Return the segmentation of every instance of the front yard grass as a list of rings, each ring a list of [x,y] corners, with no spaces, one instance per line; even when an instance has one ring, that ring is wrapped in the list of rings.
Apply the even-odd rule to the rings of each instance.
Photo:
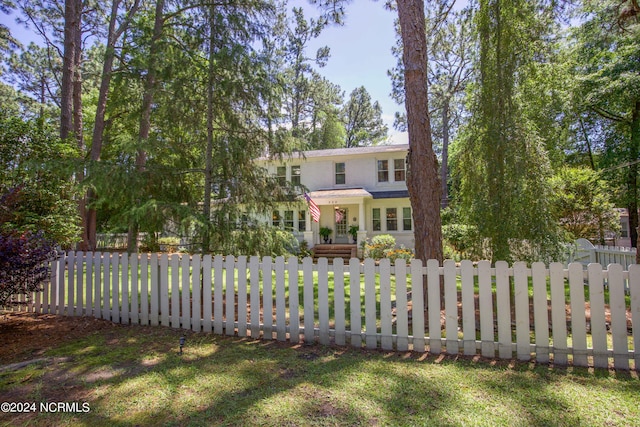
[[[0,370],[0,401],[27,402],[88,402],[91,411],[79,413],[0,413],[0,425],[67,426],[107,426],[314,425],[373,425],[576,426],[640,426],[640,383],[637,374],[581,368],[557,368],[541,365],[394,352],[370,351],[348,348],[297,345],[194,333],[170,328],[112,325],[105,329],[58,343],[38,356],[46,362],[33,363],[18,369]],[[184,333],[186,337],[184,353],[178,355],[178,339]],[[4,366],[14,361],[3,356]]]

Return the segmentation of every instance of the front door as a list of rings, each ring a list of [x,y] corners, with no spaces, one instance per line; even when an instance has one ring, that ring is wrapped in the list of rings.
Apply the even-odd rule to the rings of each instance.
[[[349,243],[348,226],[348,208],[335,208],[335,243]]]

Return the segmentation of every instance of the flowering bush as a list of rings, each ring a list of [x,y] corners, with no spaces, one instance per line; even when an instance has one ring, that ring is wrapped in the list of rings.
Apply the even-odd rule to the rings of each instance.
[[[387,252],[395,249],[396,245],[395,238],[390,235],[387,234],[383,235],[379,235],[372,238],[371,243],[366,242],[364,248],[364,254],[365,258],[372,258],[378,260],[386,257]]]
[[[53,244],[44,237],[42,232],[34,233],[26,232],[21,235],[0,233],[0,306],[4,306],[20,304],[16,297],[25,294],[24,303],[28,302],[31,294],[42,290],[41,286],[49,277],[49,262],[55,258],[56,254]]]
[[[390,259],[394,264],[397,259],[403,259],[407,261],[414,259],[414,254],[412,250],[404,248],[397,248],[395,249],[389,250],[385,252],[385,257]]]

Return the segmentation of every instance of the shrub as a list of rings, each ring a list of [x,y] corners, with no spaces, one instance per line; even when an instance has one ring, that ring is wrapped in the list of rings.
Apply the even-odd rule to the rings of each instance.
[[[56,253],[52,242],[44,238],[44,233],[40,231],[36,233],[26,232],[21,235],[5,233],[0,233],[0,306],[18,305],[28,303],[33,292],[38,292],[42,290],[42,285],[50,276],[49,262],[55,259]],[[18,295],[25,295],[24,301],[18,301]]]
[[[403,259],[407,261],[414,259],[414,253],[410,249],[404,248],[394,248],[396,249],[387,250],[385,253],[385,257],[390,259],[394,264],[397,259]]]
[[[371,243],[366,243],[364,247],[364,254],[365,258],[372,258],[378,260],[386,257],[387,252],[394,250],[396,246],[396,242],[394,237],[387,234],[379,235],[372,238]]]

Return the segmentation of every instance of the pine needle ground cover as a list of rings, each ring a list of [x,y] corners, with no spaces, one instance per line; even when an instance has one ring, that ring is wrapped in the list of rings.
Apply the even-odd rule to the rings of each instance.
[[[370,351],[332,346],[300,345],[192,333],[163,327],[122,326],[95,319],[9,313],[0,318],[0,402],[37,403],[36,411],[0,412],[0,425],[67,426],[198,426],[221,425],[461,425],[492,426],[498,425],[621,426],[640,425],[640,382],[636,373],[576,368],[558,368],[540,365],[409,353]],[[67,410],[41,411],[40,402],[78,403]],[[179,354],[179,339],[183,333],[186,339],[183,354]]]

